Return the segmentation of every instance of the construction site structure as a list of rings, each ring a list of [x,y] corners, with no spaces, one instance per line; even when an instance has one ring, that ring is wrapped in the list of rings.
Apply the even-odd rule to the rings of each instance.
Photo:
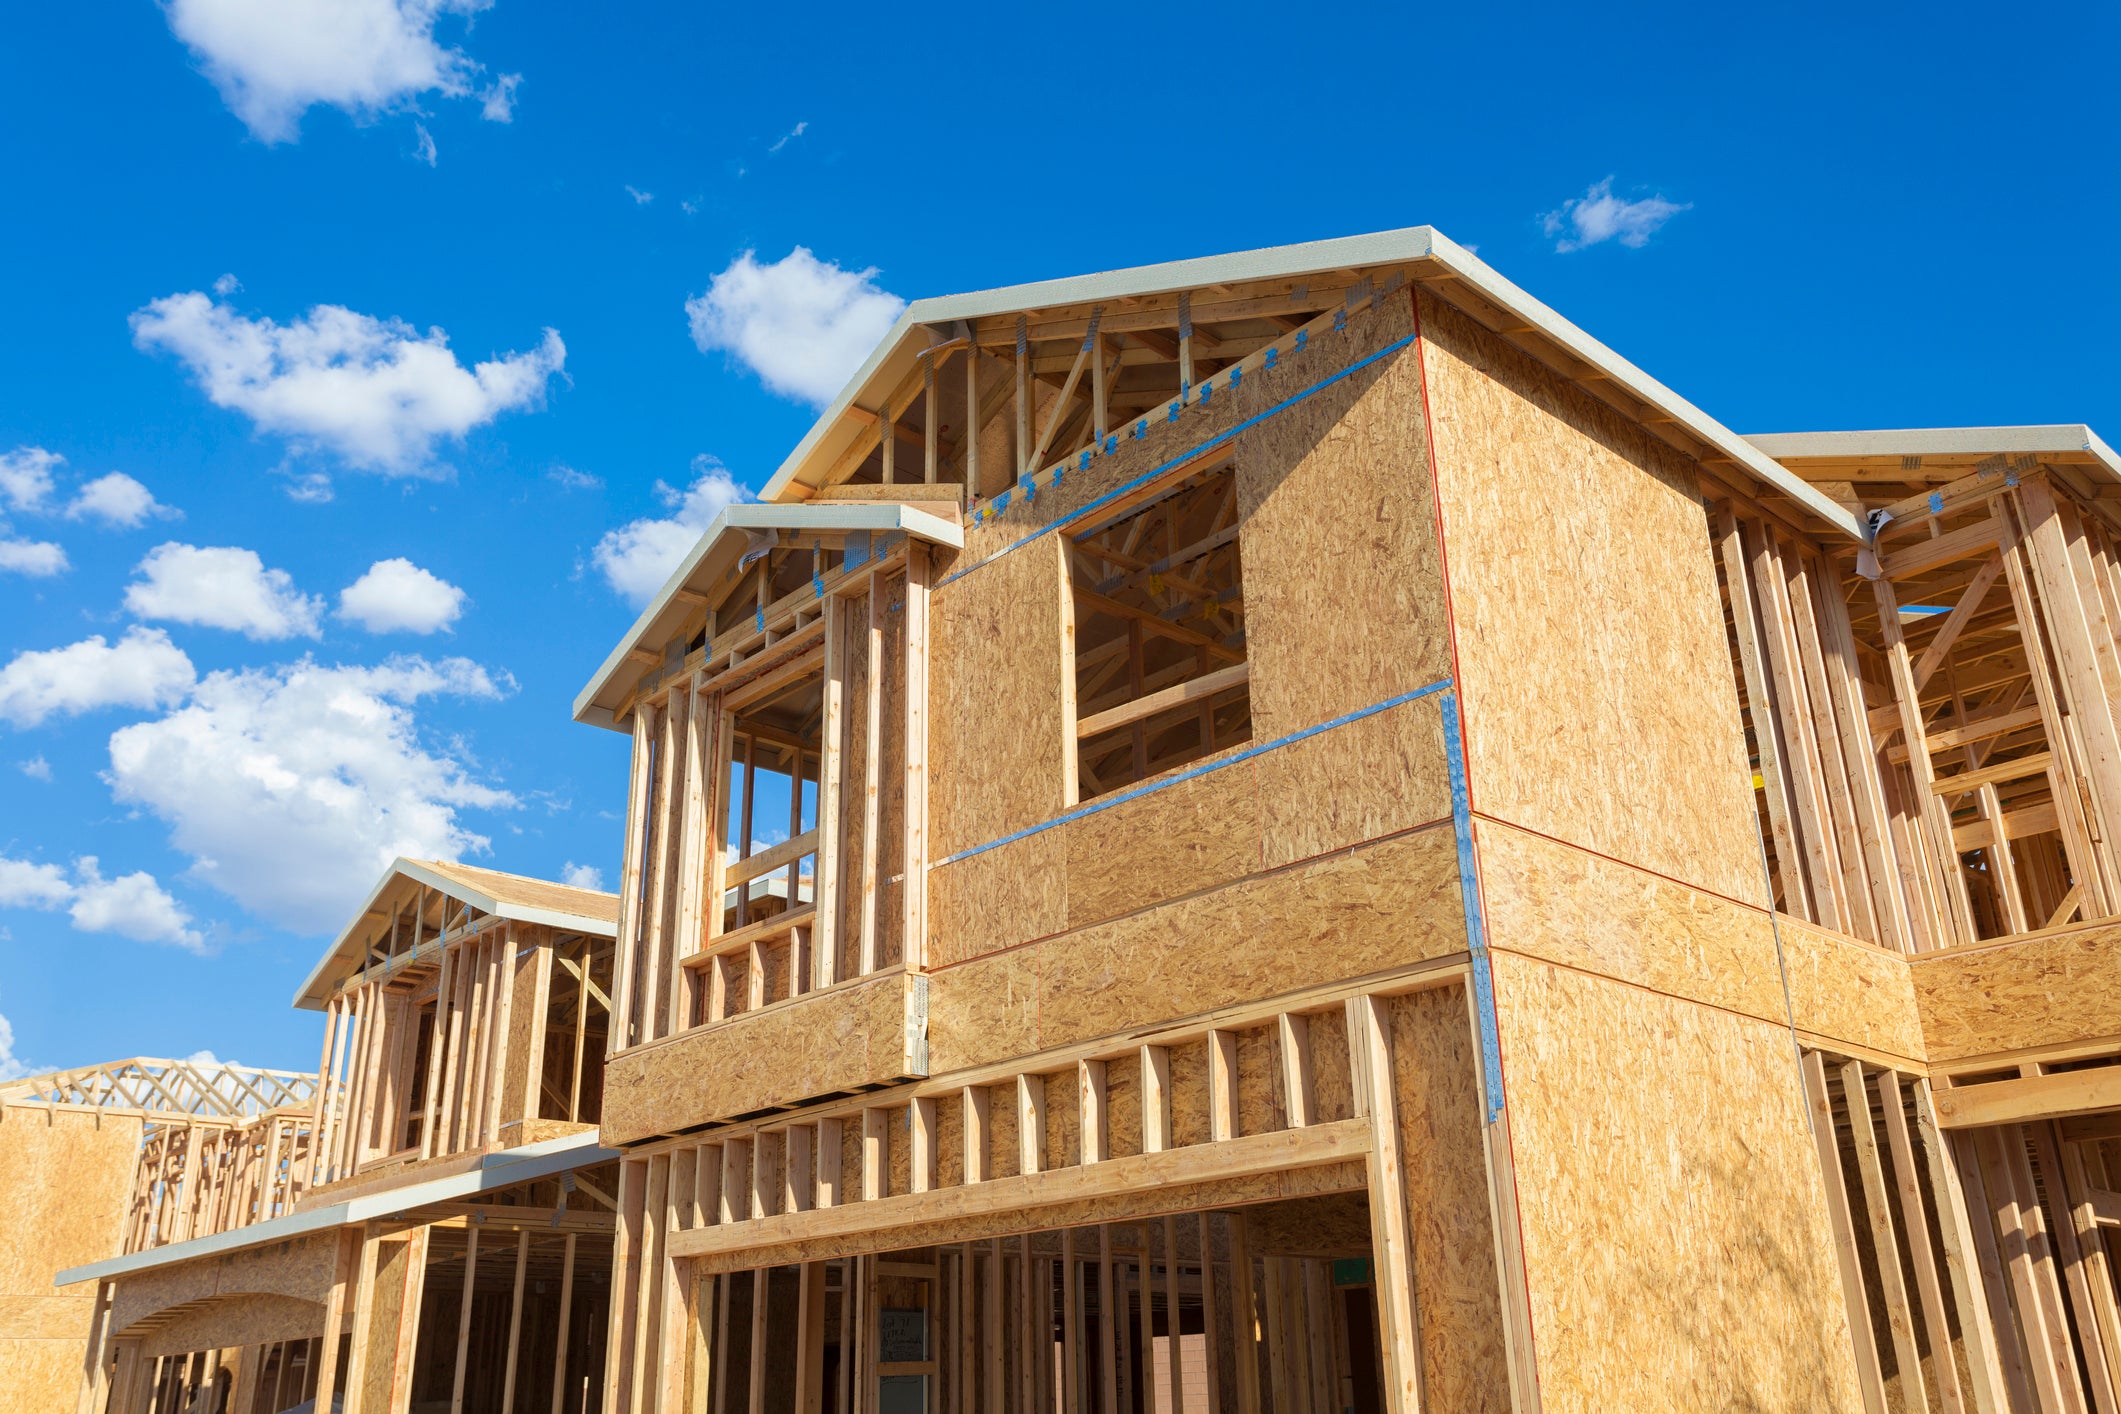
[[[55,1274],[86,1311],[77,1414],[270,1414],[335,1392],[347,1414],[999,1414],[1387,1414],[1731,1408],[1907,1414],[2121,1414],[2121,988],[2121,462],[2083,426],[1737,436],[1427,227],[914,302],[765,488],[709,527],[577,698],[575,719],[632,738],[618,896],[402,860],[297,998],[329,1014],[324,1066],[300,1139],[227,1204],[193,1197],[192,1142],[139,1146],[128,1252]]]

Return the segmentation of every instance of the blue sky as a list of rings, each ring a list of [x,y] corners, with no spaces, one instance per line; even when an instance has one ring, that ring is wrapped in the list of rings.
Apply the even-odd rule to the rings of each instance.
[[[2118,37],[2111,7],[1653,8],[936,7],[897,12],[530,4],[527,0],[123,0],[22,10],[0,55],[0,259],[10,271],[0,363],[0,994],[14,1068],[209,1051],[256,1065],[314,1066],[319,1026],[286,999],[393,852],[448,853],[523,873],[617,872],[626,740],[569,722],[569,703],[663,567],[720,503],[762,483],[905,298],[1316,237],[1432,223],[1738,431],[2083,420],[2115,436],[2116,141],[2105,104]]]

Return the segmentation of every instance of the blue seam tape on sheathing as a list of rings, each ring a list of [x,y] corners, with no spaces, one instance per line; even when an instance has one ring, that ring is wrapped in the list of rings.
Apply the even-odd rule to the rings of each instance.
[[[1335,333],[1345,332],[1346,326],[1346,309],[1344,307],[1335,311],[1334,328]]]
[[[1090,464],[1093,453],[1090,449],[1085,449],[1080,455],[1079,470],[1087,470]]]
[[[1229,387],[1233,392],[1239,385],[1243,373],[1242,364],[1232,366],[1229,375]]]
[[[983,526],[986,510],[985,506],[975,506],[975,527]]]
[[[756,627],[759,631],[763,631],[765,627],[764,615],[762,606],[755,609],[755,623]]]
[[[1148,424],[1146,418],[1142,418],[1137,422],[1134,435],[1138,439],[1146,436],[1147,428]]]
[[[1201,386],[1200,390],[1199,405],[1204,408],[1208,405],[1211,399],[1213,388],[1212,381],[1205,381]]]
[[[1167,421],[1174,422],[1178,420],[1181,408],[1184,404],[1183,389],[1181,397],[1170,405]]]
[[[1294,349],[1299,352],[1305,349],[1308,341],[1308,329],[1298,329]]]
[[[1065,464],[1057,464],[1053,470],[1052,478],[1049,489],[1058,489],[1062,483],[1065,468]]]
[[[1928,499],[1929,510],[1933,514],[1940,514],[1943,510],[1943,500],[1940,493],[1932,492]]]
[[[1462,901],[1468,942],[1487,1103],[1487,1122],[1493,1124],[1503,1110],[1503,1086],[1491,966],[1486,941],[1473,846],[1469,797],[1455,684],[1440,700]]]
[[[1278,350],[1271,346],[1266,350],[1263,360],[1263,370],[1273,368],[1278,360]]]
[[[1117,450],[1118,442],[1118,434],[1112,433],[1107,436],[1103,448],[1103,453],[1109,455]]]
[[[1034,478],[1028,478],[1022,483],[1023,497],[1027,506],[1035,502],[1037,483]]]
[[[821,577],[822,551],[821,541],[813,541],[813,571],[812,580],[814,592],[814,597],[822,598],[822,581]]]
[[[998,515],[1006,511],[1011,497],[1011,491],[1005,489],[994,498],[993,511]]]

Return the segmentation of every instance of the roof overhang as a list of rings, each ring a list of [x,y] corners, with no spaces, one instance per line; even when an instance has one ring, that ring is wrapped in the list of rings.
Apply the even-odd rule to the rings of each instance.
[[[954,323],[1053,307],[1148,296],[1255,280],[1298,278],[1351,270],[1404,268],[1414,280],[1458,282],[1478,300],[1511,316],[1513,332],[1543,341],[1742,469],[1856,539],[1863,530],[1849,511],[1508,280],[1465,248],[1430,227],[1423,226],[1180,261],[915,301],[772,477],[761,496],[766,501],[800,501],[816,493],[826,472],[874,422],[877,409],[909,375],[932,340],[928,332]]]
[[[504,883],[516,877],[479,869],[472,878],[426,862],[400,857],[393,862],[340,934],[326,950],[294,996],[293,1004],[297,1009],[323,1010],[334,978],[357,966],[363,951],[362,934],[386,898],[402,880],[434,890],[491,916],[607,938],[616,937],[615,908],[613,917],[556,907],[510,895]],[[538,880],[523,881],[549,890],[555,887]],[[594,891],[574,890],[587,896]]]
[[[1969,468],[1992,455],[2033,456],[2048,462],[2074,466],[2098,480],[2121,485],[2121,458],[2084,424],[2046,425],[1803,432],[1755,435],[1746,439],[1765,454],[1796,471],[1817,480],[1855,479],[1868,472],[1884,473],[1885,479],[1903,479],[1922,470],[1905,465],[1906,458],[1917,458],[1927,468]]]
[[[379,1219],[440,1202],[452,1201],[620,1158],[619,1151],[600,1146],[598,1131],[589,1130],[487,1156],[477,1168],[235,1228],[213,1235],[62,1270],[53,1278],[54,1287],[118,1278]]]
[[[855,501],[812,504],[741,504],[729,506],[716,518],[632,625],[576,699],[573,714],[577,722],[618,730],[616,711],[643,676],[665,666],[667,646],[685,630],[687,623],[759,546],[774,543],[766,536],[781,531],[838,539],[866,534],[873,545],[892,535],[907,536],[952,549],[963,548],[963,529],[954,509],[946,515],[915,502],[921,487],[907,486],[908,501]],[[957,493],[954,486],[940,489],[935,502],[941,503]]]

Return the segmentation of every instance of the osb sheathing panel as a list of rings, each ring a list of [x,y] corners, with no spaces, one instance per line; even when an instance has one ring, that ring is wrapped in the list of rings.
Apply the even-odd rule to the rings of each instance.
[[[622,1052],[608,1061],[601,1129],[605,1143],[624,1144],[718,1120],[902,1079],[908,1075],[907,1032],[914,982],[907,974],[893,971],[770,1010],[747,1014],[655,1046]]]
[[[1355,1192],[1310,1199],[1263,1204],[1242,1210],[1241,1219],[1245,1224],[1248,1250],[1257,1257],[1367,1258],[1371,1256],[1371,1234],[1368,1203],[1365,1193]]]
[[[2107,925],[1911,958],[1910,969],[1930,1060],[1934,1062],[2121,1036],[2121,925]]]
[[[207,1257],[120,1278],[113,1306],[112,1330],[122,1336],[136,1323],[171,1308],[218,1297],[245,1295],[283,1296],[321,1304],[327,1299],[334,1272],[339,1232],[333,1231],[215,1257]]]
[[[1489,941],[1494,945],[1787,1026],[1793,1013],[1801,1032],[1919,1061],[1923,1051],[1906,960],[1897,954],[1782,919],[1780,925],[1790,980],[1786,1007],[1774,928],[1765,912],[1498,822],[1482,818],[1477,827]]]
[[[279,1295],[241,1295],[219,1298],[177,1316],[151,1333],[142,1343],[143,1355],[167,1355],[205,1349],[225,1349],[285,1340],[305,1339],[322,1334],[326,1312],[324,1304]]]
[[[73,1409],[81,1388],[87,1336],[85,1316],[81,1336],[71,1341],[24,1340],[0,1342],[0,1414],[44,1414]]]
[[[0,1217],[0,1295],[52,1296],[52,1277],[60,1270],[119,1256],[142,1127],[140,1119],[11,1103],[0,1109],[0,1191],[10,1196]]]
[[[521,1121],[528,1111],[534,1113],[536,1096],[529,1089],[541,1065],[545,1008],[540,1004],[549,993],[551,966],[550,929],[512,923],[509,944],[513,961],[511,1009],[501,1114],[509,1121]]]
[[[940,968],[1071,929],[1080,929],[1234,880],[1448,818],[1450,808],[1439,698],[1420,699],[935,869],[930,876],[934,966]]]
[[[1058,815],[1065,806],[1064,751],[1073,751],[1063,719],[1063,679],[1069,668],[1062,632],[1063,542],[1049,535],[934,591],[931,604],[930,737],[931,856],[941,857]]]
[[[1475,808],[1732,897],[1765,904],[1741,726],[1714,569],[1692,466],[1647,432],[1426,295],[1421,305],[1437,468],[1458,636],[1471,791]]]
[[[1396,1110],[1401,1144],[1426,1388],[1434,1408],[1462,1411],[1508,1410],[1509,1402],[1499,1278],[1496,1271],[1476,1075],[1478,1059],[1463,987],[1432,988],[1392,1000],[1390,1005]]]
[[[1237,443],[1247,655],[1253,667],[1250,694],[1254,737],[1272,739],[1449,676],[1449,651],[1418,361],[1411,346],[1359,370],[1335,385],[1245,431]],[[1387,298],[1363,319],[1359,336],[1320,340],[1326,350],[1380,348],[1413,333],[1410,300],[1404,294]],[[1282,397],[1262,379],[1246,378],[1236,399],[1245,416],[1264,411]],[[1389,783],[1366,782],[1369,791],[1386,793]]]
[[[29,1339],[85,1339],[94,1303],[93,1296],[0,1296],[0,1340]],[[76,1285],[85,1294],[94,1289],[85,1283]]]
[[[1540,1391],[1548,1414],[1623,1409],[1859,1410],[1850,1341],[1816,1164],[1785,1028],[1498,952],[1494,972],[1515,1179]]]
[[[1273,874],[1252,877],[1172,904],[939,971],[932,980],[929,1035],[933,1073],[941,1074],[1272,996],[1330,979],[1361,977],[1464,950],[1465,940],[1453,835],[1439,826]]]

